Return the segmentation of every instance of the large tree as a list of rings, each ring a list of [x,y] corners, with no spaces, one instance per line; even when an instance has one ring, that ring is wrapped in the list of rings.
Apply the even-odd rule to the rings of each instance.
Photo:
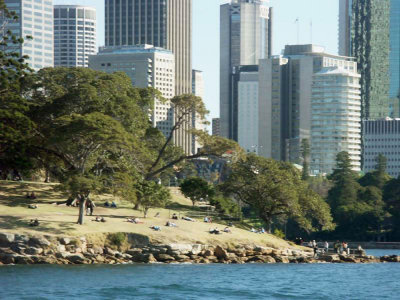
[[[199,201],[202,199],[205,200],[212,197],[215,193],[214,188],[210,185],[209,185],[207,181],[201,178],[197,177],[193,177],[191,178],[185,179],[180,185],[180,189],[183,194],[192,201],[193,205],[193,206]]]
[[[269,229],[275,217],[291,217],[299,226],[308,231],[321,230],[328,230],[333,228],[329,207],[318,195],[310,189],[306,183],[301,180],[301,174],[294,167],[289,164],[275,161],[271,159],[267,159],[250,154],[244,159],[242,159],[232,165],[231,174],[226,182],[221,187],[224,192],[234,197],[238,200],[249,205],[257,212],[259,216],[266,224]]]

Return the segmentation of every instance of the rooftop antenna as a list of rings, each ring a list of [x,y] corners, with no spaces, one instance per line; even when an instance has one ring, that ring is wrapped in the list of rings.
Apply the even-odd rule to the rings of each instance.
[[[297,25],[297,43],[299,46],[300,42],[300,27],[299,18],[297,17],[295,21],[295,22]]]

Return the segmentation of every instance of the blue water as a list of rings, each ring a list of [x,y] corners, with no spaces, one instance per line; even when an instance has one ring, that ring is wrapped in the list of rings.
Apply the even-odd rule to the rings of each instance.
[[[257,264],[239,265],[130,265],[108,266],[4,266],[0,268],[0,299],[191,299],[352,299],[399,299],[400,279],[400,264],[348,264],[286,265],[282,264],[270,265]]]

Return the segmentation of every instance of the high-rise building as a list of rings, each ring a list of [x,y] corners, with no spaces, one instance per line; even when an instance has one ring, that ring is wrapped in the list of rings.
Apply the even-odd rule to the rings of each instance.
[[[174,95],[175,81],[175,65],[174,56],[171,51],[149,45],[144,45],[140,46],[120,46],[100,48],[100,53],[89,57],[89,67],[93,69],[109,73],[120,71],[125,72],[131,79],[134,86],[145,88],[150,87],[158,89],[166,99],[171,99]],[[153,126],[159,128],[167,138],[168,137],[174,124],[174,116],[170,101],[164,102],[155,99],[153,114],[152,118]]]
[[[290,45],[285,47],[284,55],[261,60],[259,66],[259,154],[265,157],[270,157],[277,160],[288,161],[299,164],[301,163],[301,140],[306,139],[311,140],[312,102],[311,104],[312,94],[313,76],[324,68],[329,67],[337,67],[354,73],[357,69],[357,63],[351,58],[333,55],[326,53],[323,47],[312,45]]]
[[[213,118],[212,121],[212,135],[215,136],[220,136],[220,119],[218,118]]]
[[[390,88],[389,92],[390,100],[392,107],[392,116],[400,117],[400,77],[400,0],[391,0],[390,17],[390,63],[389,61],[390,69]]]
[[[356,70],[346,70],[341,67],[326,67],[314,74],[313,78],[311,108],[311,154],[310,169],[313,174],[330,174],[334,169],[336,165],[336,158],[337,154],[343,151],[348,152],[351,161],[352,169],[359,172],[361,171],[361,106],[360,87],[359,83],[360,77]]]
[[[6,26],[7,31],[9,29],[14,34],[25,39],[25,43],[19,47],[21,55],[26,55],[30,57],[27,61],[32,69],[37,70],[46,67],[54,67],[53,50],[53,4],[52,0],[5,0],[5,4],[10,11],[15,11],[18,17],[18,20],[10,20]],[[26,36],[30,36],[34,39],[27,39]]]
[[[93,55],[97,53],[96,34],[96,8],[77,5],[54,5],[54,66],[79,67],[88,67],[89,55]]]
[[[338,52],[340,56],[351,56],[352,49],[351,48],[351,39],[352,17],[352,0],[339,0],[339,44],[338,42],[339,47]]]
[[[247,65],[257,65],[259,60],[270,57],[272,50],[272,8],[267,6],[266,1],[258,0],[231,0],[229,3],[221,5],[220,10],[220,117],[221,135],[231,139],[238,140],[238,132],[237,128],[238,118],[237,104],[232,93],[233,84],[232,79],[232,72],[235,67]]]
[[[381,118],[388,116],[391,112],[389,97],[389,68],[390,40],[390,5],[391,0],[339,0],[339,55],[356,57],[361,78],[362,118],[367,119]]]
[[[105,0],[105,46],[115,46],[148,44],[167,49],[172,51],[175,56],[175,91],[176,95],[187,94],[191,94],[192,88],[192,0]],[[176,145],[181,147],[187,153],[191,153],[192,147],[192,137],[188,130],[191,128],[191,121],[189,117],[175,135],[175,141]]]
[[[204,87],[203,72],[199,70],[192,70],[192,92],[194,95],[199,97],[203,99],[204,97]],[[195,113],[193,113],[192,118],[192,128],[203,131],[205,130],[204,121],[205,121],[199,114]],[[195,155],[202,146],[198,141],[194,135],[192,137],[192,153]]]
[[[233,78],[232,80],[233,84],[233,96],[238,108],[238,123],[237,121],[238,143],[243,149],[248,152],[258,153],[258,124],[259,118],[258,114],[259,108],[259,93],[258,95],[259,86],[258,65],[244,66],[235,67]]]
[[[386,119],[374,120],[367,120],[363,121],[363,172],[369,172],[374,170],[377,164],[377,158],[380,153],[385,156],[387,160],[387,173],[393,177],[397,178],[400,174],[400,119],[396,119],[384,118]]]

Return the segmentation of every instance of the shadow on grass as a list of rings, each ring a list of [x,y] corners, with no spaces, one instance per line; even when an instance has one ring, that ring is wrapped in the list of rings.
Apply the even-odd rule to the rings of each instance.
[[[196,206],[186,205],[181,204],[176,202],[170,202],[166,207],[166,209],[169,209],[174,210],[179,212],[186,211],[184,212],[189,211],[193,212],[194,211],[200,212],[204,212],[208,211],[204,208]]]
[[[41,225],[34,227],[29,226],[29,220],[21,217],[9,216],[0,216],[0,229],[9,230],[19,230],[22,228],[31,229],[39,232],[55,234],[62,234],[69,230],[73,230],[76,223],[74,222],[41,220],[40,217],[38,219]],[[57,223],[63,228],[58,229],[46,226]]]

